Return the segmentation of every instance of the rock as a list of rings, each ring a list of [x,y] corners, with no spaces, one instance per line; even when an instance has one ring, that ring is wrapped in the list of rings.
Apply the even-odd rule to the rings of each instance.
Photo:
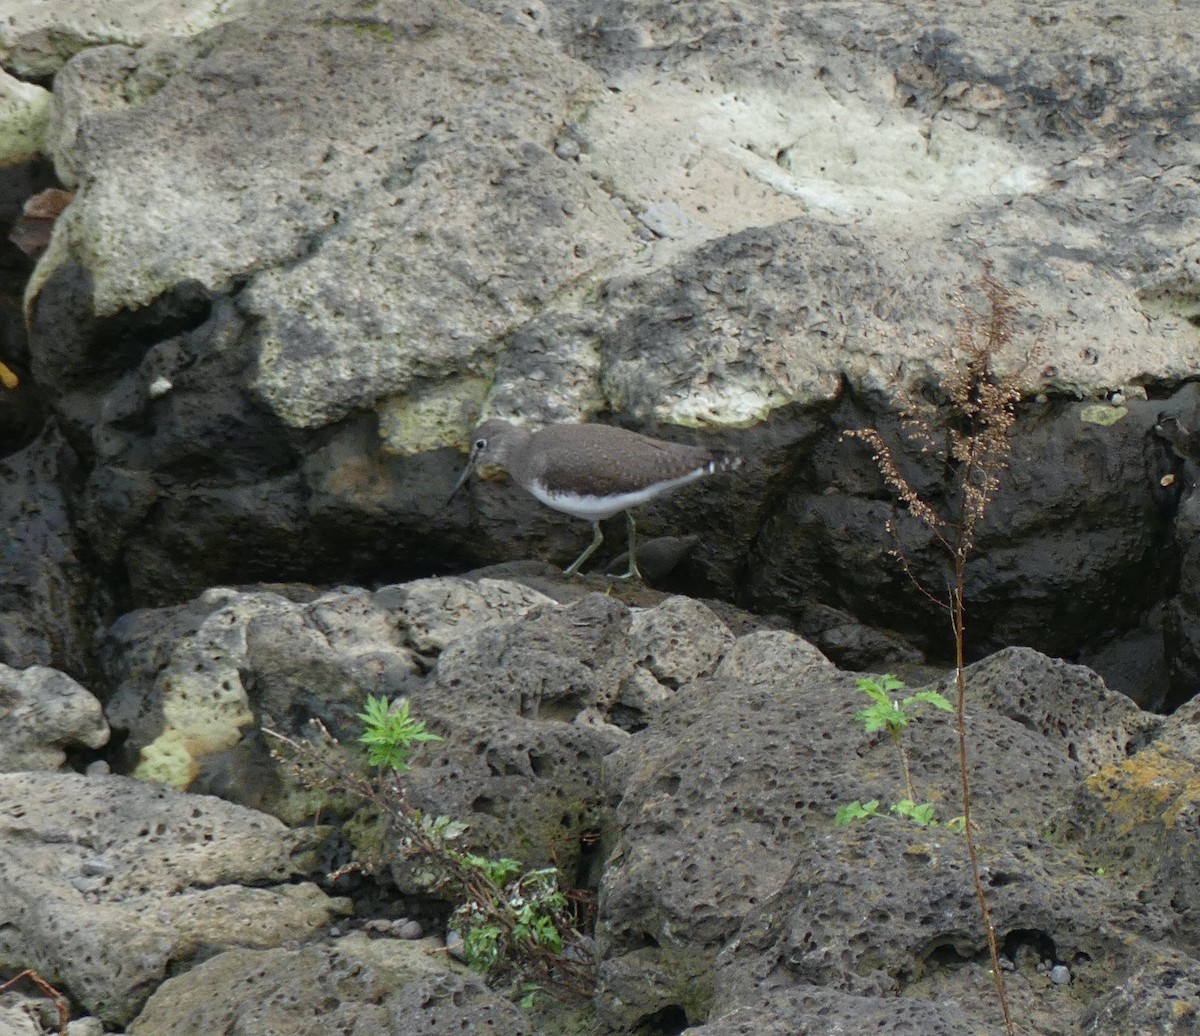
[[[1110,643],[1114,630],[1135,626],[1160,597],[1175,559],[1161,545],[1170,535],[1170,497],[1157,483],[1167,467],[1165,449],[1149,443],[1162,401],[1131,401],[1126,417],[1108,428],[1082,422],[1079,403],[1033,405],[1013,435],[1014,453],[978,533],[976,549],[967,565],[965,589],[972,623],[969,649],[981,656],[1016,642],[1049,654],[1069,656],[1081,645]],[[880,475],[861,468],[871,457],[867,446],[830,437],[813,453],[814,477],[808,485],[796,487],[766,523],[758,539],[749,594],[753,608],[802,617],[811,612],[813,597],[859,616],[875,615],[932,659],[953,659],[953,643],[947,613],[913,585],[909,572],[933,595],[943,597],[948,575],[946,552],[926,528],[906,512],[896,514]],[[899,452],[913,486],[928,499],[937,499],[945,478],[939,465],[923,462],[917,445]],[[833,418],[838,427],[877,426],[898,452],[904,442],[899,424],[847,402]],[[839,664],[863,664],[868,658],[835,651],[831,640],[822,641]],[[1012,607],[1012,587],[1020,585],[1021,607]],[[895,548],[904,555],[905,566],[888,553]],[[898,535],[890,536],[886,526],[894,518]]]
[[[1125,695],[1109,690],[1098,676],[1088,668],[1045,657],[1027,648],[1014,647],[1000,651],[969,669],[968,695],[973,705],[986,707],[1039,734],[1048,742],[1047,751],[1057,751],[1064,757],[1080,764],[1087,775],[1106,765],[1122,763],[1141,748],[1160,728],[1161,720],[1136,708]],[[953,698],[954,688],[948,681],[939,687],[943,693]]]
[[[630,633],[639,666],[653,675],[659,683],[675,688],[712,672],[724,653],[732,646],[734,639],[727,627],[704,605],[684,597],[671,597],[655,608],[639,610],[633,614]]]
[[[316,716],[339,734],[371,693],[394,697],[418,670],[412,651],[403,644],[386,613],[366,591],[295,591],[301,599],[294,601],[277,592],[218,589],[189,604],[170,609],[131,613],[116,623],[108,635],[109,677],[115,687],[106,710],[112,724],[122,731],[136,774],[186,788],[203,775],[206,786],[257,805],[270,796],[269,764],[257,736],[262,717]],[[237,773],[258,775],[249,787]],[[301,734],[285,724],[284,733]]]
[[[618,837],[602,880],[598,924],[601,1014],[619,1028],[670,1014],[730,1027],[768,1020],[799,996],[849,994],[834,1010],[853,1010],[869,1018],[899,992],[929,987],[933,1000],[956,1000],[971,1029],[990,1025],[987,967],[942,971],[941,960],[987,960],[962,838],[951,830],[882,819],[838,829],[832,815],[851,799],[893,801],[905,793],[899,760],[888,742],[865,736],[855,716],[863,701],[852,680],[778,632],[740,638],[714,675],[684,685],[659,709],[654,722],[605,761],[605,782],[617,804]],[[1073,793],[1089,767],[1136,750],[1142,727],[1131,704],[1104,690],[1092,674],[1019,650],[996,657],[968,671],[975,807],[990,905],[998,933],[1048,932],[1053,958],[1104,961],[1107,975],[1127,975],[1140,959],[1119,932],[1160,939],[1173,923],[1165,905],[1142,904],[1132,890],[1098,877],[1053,830],[1073,817]],[[918,795],[931,797],[944,821],[958,812],[953,716],[931,711],[906,733]],[[1037,993],[1014,979],[1015,1010],[1037,1010]],[[955,1015],[922,1021],[936,1031],[963,1031]],[[696,980],[711,969],[716,977],[710,994]]]
[[[228,16],[229,5],[209,0],[187,0],[183,3],[156,0],[133,8],[117,0],[68,0],[50,12],[35,0],[13,0],[7,21],[0,27],[0,53],[6,66],[22,76],[46,78],[54,75],[75,52],[117,41],[138,45],[163,32],[182,37],[203,30]]]
[[[317,832],[292,833],[276,820],[215,799],[187,795],[122,777],[81,777],[62,773],[0,774],[0,903],[4,903],[0,937],[0,970],[13,971],[31,967],[109,1025],[125,1025],[168,973],[215,951],[236,946],[269,946],[313,935],[347,906],[330,898],[309,883],[289,883],[311,870]]]
[[[100,703],[84,688],[63,673],[41,666],[33,666],[21,671],[0,663],[0,773],[27,770],[54,770],[62,767],[66,758],[65,748],[77,746],[98,749],[108,742],[109,732]]]
[[[126,197],[117,180],[95,174],[107,154],[130,156],[114,134],[157,123],[154,133],[174,134],[181,110],[194,109],[190,139],[217,141],[228,127],[204,119],[209,100],[201,88],[215,69],[253,62],[266,91],[238,89],[228,99],[253,137],[265,133],[276,157],[269,166],[251,156],[254,147],[217,163],[179,157],[174,171],[158,155],[140,170],[144,204],[175,197],[184,175],[197,219],[204,212],[261,213],[255,230],[218,219],[226,235],[200,250],[180,249],[168,267],[153,270],[138,259],[186,236],[141,238],[145,221],[119,218],[106,225],[112,260],[90,269],[97,312],[113,312],[152,301],[182,278],[219,290],[256,264],[261,269],[246,297],[261,324],[251,384],[259,400],[296,427],[321,426],[348,414],[347,402],[369,387],[380,399],[406,392],[425,367],[442,374],[438,356],[468,348],[474,326],[508,325],[563,281],[581,276],[622,246],[629,233],[588,176],[548,153],[564,107],[587,103],[602,90],[595,76],[528,33],[505,28],[463,5],[384,5],[365,34],[330,18],[328,6],[290,7],[285,17],[269,4],[254,4],[208,35],[205,56],[172,69],[166,88],[136,107],[58,112],[85,130],[57,143],[90,178],[61,250],[44,271],[69,258],[98,228],[91,220]],[[448,240],[469,229],[477,245],[480,231],[498,235],[489,253],[513,255],[514,266],[502,279],[522,288],[489,297],[469,290],[470,279],[485,272],[462,267],[449,279],[440,248],[428,253],[435,262],[422,270],[409,254],[406,277],[394,280],[391,299],[360,291],[361,281],[340,272],[345,300],[316,308],[294,324],[295,306],[316,280],[325,282],[333,264],[401,253],[413,237]],[[261,174],[279,161],[326,165],[318,193],[310,196],[294,183],[292,215],[280,221],[266,191],[279,178]],[[312,381],[308,400],[295,396],[296,356],[283,342],[302,331],[312,348],[328,350],[325,377]],[[525,91],[497,91],[485,114],[475,92],[480,59],[506,75],[524,68]],[[517,204],[508,211],[517,222],[452,225],[446,221],[495,204],[494,186],[504,185]],[[408,233],[392,234],[391,211],[362,205],[361,191],[370,182],[372,191],[403,192]],[[319,34],[338,77],[299,76],[295,55],[306,52]],[[382,67],[409,68],[412,61],[439,73],[413,77],[402,94],[372,88]],[[165,48],[161,37],[132,60],[122,53],[125,77],[134,77]],[[464,207],[447,211],[442,201],[449,177],[457,181]],[[334,151],[312,154],[312,128],[319,125]],[[374,127],[374,140],[364,147],[346,118]],[[478,147],[472,135],[472,125],[489,125],[491,148]],[[314,234],[325,239],[322,248],[293,264]],[[459,116],[430,122],[433,107]],[[290,97],[286,120],[272,97]],[[394,164],[409,165],[409,174],[392,179]],[[372,348],[358,333],[374,326]],[[545,281],[540,291],[524,289],[530,279]],[[423,134],[425,143],[414,151],[411,142]]]
[[[638,609],[599,593],[560,603],[488,575],[473,583],[451,577],[378,590],[220,590],[182,606],[127,615],[108,639],[110,671],[123,673],[129,702],[173,673],[189,674],[188,697],[216,702],[235,676],[248,714],[277,711],[295,731],[315,712],[354,736],[365,690],[391,686],[445,740],[422,745],[403,781],[411,805],[465,824],[464,846],[560,869],[569,886],[597,887],[597,1006],[604,1023],[622,1032],[653,1024],[715,1032],[785,1032],[797,1017],[909,1032],[985,1031],[996,1022],[987,954],[961,834],[886,817],[838,828],[832,816],[853,798],[890,803],[905,793],[901,762],[887,738],[863,733],[856,674],[840,672],[806,641],[781,629],[732,634],[751,625],[681,597]],[[38,818],[35,836],[0,838],[17,906],[0,961],[21,959],[62,980],[75,1001],[109,1023],[123,1024],[158,990],[130,1031],[169,1031],[193,1010],[218,1029],[237,1011],[269,1011],[353,972],[364,993],[343,996],[336,1020],[380,1026],[374,975],[396,996],[434,1004],[423,977],[360,947],[405,944],[392,906],[344,926],[336,947],[310,942],[345,906],[307,885],[279,884],[315,863],[315,842],[246,809],[111,778],[70,778],[71,788],[13,790],[28,812],[7,811],[10,827]],[[1191,711],[1166,720],[1146,716],[1087,670],[1016,647],[967,671],[974,810],[985,884],[1004,955],[1014,1014],[1042,1032],[1076,1027],[1080,1017],[1125,1018],[1125,989],[1166,980],[1147,964],[1168,950],[1189,962],[1197,951],[1177,919],[1197,890],[1181,839],[1190,831],[1170,800],[1197,756]],[[904,731],[914,781],[944,822],[959,811],[954,716],[928,709]],[[345,841],[385,866],[379,875],[416,905],[429,894],[427,867],[383,845],[366,809],[341,826]],[[296,815],[344,816],[346,806],[280,794],[287,777],[265,753],[256,779],[266,800]],[[98,939],[141,962],[114,984]],[[243,1004],[237,974],[262,977],[255,1008]],[[493,1003],[455,985],[463,1012]],[[245,771],[229,766],[224,779],[232,788]],[[1044,991],[1066,976],[1053,1004]],[[178,818],[175,803],[198,803]]]
[[[380,605],[397,613],[415,650],[424,655],[435,655],[464,634],[486,623],[518,617],[538,605],[550,603],[550,598],[518,582],[482,578],[476,581],[464,579],[435,579],[419,580],[381,590],[377,598]]]
[[[765,996],[756,1001],[723,1013],[716,1020],[684,1030],[691,1036],[823,1036],[841,1031],[878,1033],[890,1036],[957,1036],[970,1030],[968,1021],[958,1004],[951,1000],[936,1002],[910,997],[863,997],[836,990],[809,987]]]
[[[1,1006],[0,1011],[0,1036],[41,1036],[44,1031],[41,1026],[29,1012],[18,1006]]]
[[[501,1036],[526,1036],[533,1032],[516,1006],[490,991],[480,979],[449,970],[442,955],[430,955],[428,945],[348,936],[332,947],[309,946],[296,950],[235,950],[223,953],[162,985],[127,1030],[128,1036],[204,1036],[236,1027],[283,1036],[322,1036],[332,1031],[368,1032],[398,1036],[430,1032],[483,1031]]]
[[[1195,955],[1200,949],[1200,939],[1190,934],[1200,919],[1200,874],[1190,848],[1200,836],[1200,820],[1193,806],[1194,791],[1200,778],[1200,736],[1196,722],[1200,716],[1200,702],[1193,701],[1162,721],[1150,743],[1126,757],[1114,759],[1088,773],[1085,781],[1075,787],[1070,829],[1085,851],[1108,874],[1119,876],[1122,884],[1135,889],[1145,904],[1169,913],[1180,927],[1175,945]]]
[[[1186,1031],[1196,1026],[1200,1009],[1200,969],[1195,958],[1166,950],[1147,947],[1145,960],[1117,987],[1099,996],[1081,1019],[1081,1024],[1099,1036],[1123,1036],[1130,1033]]]
[[[393,936],[399,939],[412,941],[421,939],[424,933],[422,925],[418,922],[414,920],[405,920],[393,926]]]
[[[488,852],[512,856],[531,866],[556,865],[564,874],[582,874],[596,861],[583,836],[601,824],[606,804],[599,779],[602,760],[628,736],[605,718],[637,665],[630,637],[631,613],[620,601],[592,593],[571,605],[541,604],[518,618],[507,618],[473,629],[441,653],[428,681],[412,690],[410,700],[414,715],[437,717],[435,727],[447,740],[423,749],[406,784],[411,802],[427,813],[446,815],[469,824],[471,842]],[[399,859],[392,864],[393,876],[402,889],[412,885],[416,876],[411,865]]]
[[[465,964],[466,960],[465,944],[464,939],[461,933],[455,929],[450,929],[446,931],[445,947],[446,953],[455,960]]]
[[[1025,388],[1011,465],[969,576],[975,654],[1017,642],[1129,672],[1129,661],[1100,651],[1157,605],[1174,578],[1167,443],[1146,444],[1167,395],[1200,371],[1192,324],[1197,278],[1177,141],[1189,132],[1180,108],[1197,34],[1176,34],[1172,62],[1158,77],[1163,0],[1142,7],[1118,0],[1122,29],[1100,18],[1035,26],[1008,0],[979,13],[947,8],[936,27],[903,3],[805,11],[803,31],[765,6],[739,5],[735,27],[711,4],[683,16],[600,5],[556,11],[388,0],[364,23],[352,0],[161,7],[97,40],[96,17],[70,4],[51,14],[23,3],[5,34],[9,65],[55,71],[49,150],[75,194],[29,287],[30,366],[91,471],[78,514],[103,585],[127,587],[129,607],[180,601],[227,582],[401,580],[529,554],[568,559],[586,532],[513,493],[443,508],[463,439],[482,411],[536,421],[610,419],[648,431],[686,425],[695,439],[739,447],[751,463],[729,485],[699,487],[645,509],[646,535],[704,536],[670,584],[801,619],[815,602],[853,616],[818,644],[842,664],[874,668],[897,641],[857,635],[863,625],[889,627],[913,661],[946,659],[945,620],[887,556],[890,503],[862,444],[841,441],[842,430],[872,424],[891,434],[903,399],[921,397],[948,371],[943,347],[983,258],[1030,302],[1001,358]],[[940,589],[945,565],[927,538],[910,529],[914,570]],[[941,469],[919,470],[921,488],[939,492]],[[1153,701],[1149,678],[1130,689]]]
[[[850,799],[895,801],[904,771],[890,741],[863,734],[855,675],[903,663],[911,686],[946,687],[930,670],[953,655],[947,619],[890,554],[893,517],[907,566],[937,596],[947,584],[944,550],[895,503],[865,447],[842,433],[870,426],[899,443],[902,408],[940,399],[952,340],[982,263],[1027,299],[996,359],[1023,391],[1008,464],[967,570],[970,756],[982,863],[1018,1018],[1032,1031],[1128,1031],[1187,1025],[1196,972],[1195,713],[1187,705],[1200,677],[1195,428],[1200,428],[1194,100],[1200,34],[1173,0],[1107,0],[1066,18],[1005,0],[985,5],[692,3],[517,4],[511,0],[242,0],[141,6],[15,1],[0,31],[3,68],[54,86],[44,145],[73,194],[24,293],[28,343],[10,304],[0,327],[0,512],[7,533],[0,593],[0,654],[10,666],[50,665],[97,692],[123,745],[110,763],[266,807],[294,822],[350,812],[292,785],[260,735],[266,721],[295,736],[313,715],[346,740],[367,693],[406,698],[445,740],[422,746],[405,786],[420,809],[464,821],[478,849],[560,866],[565,878],[598,891],[599,1014],[623,1029],[986,1031],[997,1028],[986,952],[959,836],[886,817],[843,829],[830,819]],[[0,962],[63,976],[78,1006],[123,1027],[159,985],[162,1030],[211,1007],[214,1031],[299,1004],[337,1020],[343,982],[366,993],[346,1005],[347,1025],[533,1028],[466,978],[407,976],[310,942],[341,906],[307,885],[313,843],[254,813],[106,776],[32,773],[0,777],[13,800],[0,815]],[[670,587],[747,605],[794,630],[746,633],[753,622],[595,577],[568,583],[538,559],[442,581],[481,560],[574,557],[588,533],[509,486],[480,487],[446,507],[464,436],[483,413],[541,422],[598,419],[738,450],[747,464],[723,485],[696,486],[639,514],[646,536],[699,537]],[[946,820],[958,811],[952,718],[931,712],[905,730],[915,779]],[[1089,661],[1136,701],[1182,707],[1168,720],[1142,716],[1090,674],[1044,655]],[[900,459],[918,490],[941,500],[948,469],[915,449]],[[382,848],[364,809],[326,854]],[[380,885],[427,894],[415,862],[393,852]]]
[[[29,160],[41,151],[49,115],[51,95],[45,88],[15,79],[5,71],[0,70],[0,167]]]
[[[686,536],[661,536],[646,540],[639,539],[637,546],[638,554],[638,566],[645,583],[659,588],[692,553],[702,540],[695,534]],[[614,557],[605,569],[608,574],[619,576],[628,570],[628,550]]]
[[[1052,967],[1049,972],[1049,977],[1051,982],[1058,985],[1064,985],[1068,984],[1072,981],[1072,977],[1070,969],[1064,965],[1059,964]]]
[[[0,480],[6,488],[0,496],[0,521],[5,529],[5,575],[0,584],[0,655],[8,665],[24,668],[34,665],[49,666],[80,676],[92,668],[93,617],[95,613],[94,585],[71,513],[71,501],[62,484],[79,478],[79,460],[52,422],[26,447],[0,460]]]
[[[635,650],[651,655],[667,680],[713,665],[730,636],[721,622],[700,605],[670,600],[640,620],[639,644],[630,641],[634,613],[613,599],[594,594],[566,607],[510,581],[444,579],[382,589],[376,593],[348,589],[291,600],[276,592],[215,590],[184,606],[132,613],[115,624],[107,639],[110,723],[123,733],[129,767],[182,787],[212,791],[299,822],[327,808],[322,799],[297,788],[289,772],[270,756],[258,730],[266,718],[288,736],[307,738],[309,716],[352,743],[362,730],[357,717],[368,694],[408,698],[415,716],[434,719],[433,730],[447,740],[422,746],[407,781],[408,795],[423,811],[469,824],[474,844],[537,865],[553,861],[569,873],[582,852],[578,836],[600,823],[599,760],[627,735],[606,717],[639,666]],[[417,880],[411,863],[399,857],[391,864],[403,888]],[[411,643],[434,669],[423,678]]]

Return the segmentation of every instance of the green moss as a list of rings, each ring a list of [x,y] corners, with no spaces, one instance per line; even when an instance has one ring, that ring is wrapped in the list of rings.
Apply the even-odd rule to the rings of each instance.
[[[356,24],[353,30],[356,36],[360,38],[371,37],[389,43],[395,43],[396,35],[394,27],[383,23]]]
[[[395,44],[397,40],[396,28],[390,23],[366,16],[356,19],[329,18],[322,23],[324,27],[337,30],[350,30],[358,39],[371,39],[390,44]]]

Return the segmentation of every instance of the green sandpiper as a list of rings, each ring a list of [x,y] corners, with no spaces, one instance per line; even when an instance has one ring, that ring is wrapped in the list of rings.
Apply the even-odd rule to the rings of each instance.
[[[452,499],[481,464],[505,469],[513,479],[546,506],[592,522],[593,540],[564,573],[573,576],[603,542],[600,521],[624,511],[627,517],[629,568],[622,578],[641,577],[636,558],[636,526],[630,509],[712,473],[736,469],[741,464],[739,457],[707,448],[659,440],[624,429],[600,424],[554,425],[532,432],[495,418],[483,424],[473,433],[468,463],[450,495]]]

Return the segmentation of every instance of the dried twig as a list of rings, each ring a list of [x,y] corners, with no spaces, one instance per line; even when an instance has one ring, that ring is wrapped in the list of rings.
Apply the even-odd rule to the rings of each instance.
[[[0,992],[7,990],[23,979],[27,979],[31,982],[45,995],[51,999],[59,1015],[59,1030],[60,1036],[66,1036],[68,1031],[69,1011],[67,998],[59,991],[44,979],[33,969],[26,969],[10,979],[0,984]]]

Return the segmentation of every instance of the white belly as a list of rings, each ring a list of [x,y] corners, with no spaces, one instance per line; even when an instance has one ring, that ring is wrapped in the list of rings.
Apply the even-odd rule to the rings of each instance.
[[[568,493],[551,493],[540,483],[535,481],[527,488],[544,505],[573,516],[592,521],[604,519],[647,502],[658,496],[694,481],[709,473],[708,466],[703,466],[683,476],[655,484],[643,489],[611,496],[599,496]]]

